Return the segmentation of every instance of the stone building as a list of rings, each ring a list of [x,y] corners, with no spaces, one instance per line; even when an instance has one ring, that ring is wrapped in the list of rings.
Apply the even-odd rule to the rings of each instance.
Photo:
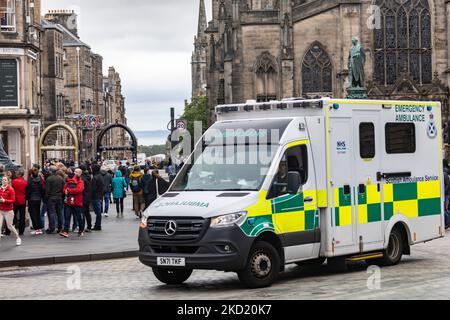
[[[13,162],[20,165],[28,166],[37,161],[37,140],[39,135],[43,101],[42,100],[42,87],[40,66],[41,60],[41,44],[43,30],[40,23],[40,0],[0,0],[0,135],[6,150]]]
[[[205,95],[206,93],[207,79],[206,75],[207,69],[207,59],[208,41],[208,37],[205,32],[207,28],[207,22],[205,4],[204,0],[200,0],[198,27],[197,35],[194,38],[194,50],[192,56],[191,66],[192,70],[192,97],[199,95]]]
[[[124,104],[124,99],[121,93],[121,86],[114,85],[114,96],[112,100],[105,98],[109,93],[105,91],[103,72],[103,57],[91,51],[91,47],[80,39],[78,35],[77,16],[72,10],[52,10],[45,15],[44,25],[51,26],[62,31],[63,64],[64,98],[64,108],[62,120],[76,130],[81,149],[80,154],[82,159],[96,158],[96,140],[101,130],[108,125],[114,123],[109,114],[108,108],[113,108],[115,112],[119,113],[118,121],[126,124]],[[68,136],[64,134],[64,137],[58,138],[59,144],[66,145]],[[120,135],[115,139],[120,143]],[[58,59],[54,55],[51,59]],[[51,105],[46,107],[53,108]]]
[[[126,109],[125,108],[125,98],[122,94],[122,85],[120,75],[115,69],[114,67],[110,67],[108,71],[108,75],[103,78],[104,95],[103,97],[105,109],[105,117],[110,124],[114,124],[117,123],[127,125],[127,120],[125,116]],[[106,135],[107,143],[111,146],[122,146],[130,144],[123,130],[118,128],[114,128]],[[114,155],[110,153],[110,157],[116,157],[123,158],[127,156],[123,153]]]
[[[365,67],[367,87],[370,98],[379,99],[437,100],[443,102],[444,121],[449,119],[449,107],[450,59],[448,43],[450,36],[450,2],[443,0],[326,0],[212,0],[212,19],[205,31],[201,20],[198,28],[208,36],[207,65],[207,93],[212,123],[214,120],[213,109],[217,104],[244,102],[248,100],[268,101],[290,97],[304,97],[331,96],[337,98],[345,97],[348,84],[348,57],[352,36],[358,36],[366,50],[367,59]],[[199,77],[193,70],[193,88]],[[198,46],[196,41],[195,52]]]

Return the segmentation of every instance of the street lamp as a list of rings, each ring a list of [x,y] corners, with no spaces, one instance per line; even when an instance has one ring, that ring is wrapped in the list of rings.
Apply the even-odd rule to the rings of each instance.
[[[81,112],[81,88],[80,71],[80,47],[78,47],[76,48],[77,54],[77,59],[78,81],[78,104],[80,112]]]

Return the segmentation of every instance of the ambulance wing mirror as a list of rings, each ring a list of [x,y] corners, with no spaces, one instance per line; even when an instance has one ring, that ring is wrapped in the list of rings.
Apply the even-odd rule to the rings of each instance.
[[[299,172],[293,171],[288,173],[288,193],[291,194],[297,194],[299,191],[302,185],[302,178]]]

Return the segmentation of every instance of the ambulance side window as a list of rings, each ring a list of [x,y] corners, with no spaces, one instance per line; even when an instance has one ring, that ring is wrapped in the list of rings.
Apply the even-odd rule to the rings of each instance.
[[[410,154],[416,152],[416,132],[414,123],[387,123],[385,128],[386,138],[386,150],[387,154]]]
[[[307,182],[308,178],[308,155],[306,146],[299,146],[288,149],[283,156],[279,164],[278,171],[273,180],[272,185],[269,191],[268,199],[276,198],[287,194],[287,178],[288,172],[299,172],[302,179],[303,186]]]
[[[375,158],[376,153],[375,146],[375,127],[373,123],[361,123],[360,126],[359,130],[360,134],[360,155],[362,159],[371,159]]]

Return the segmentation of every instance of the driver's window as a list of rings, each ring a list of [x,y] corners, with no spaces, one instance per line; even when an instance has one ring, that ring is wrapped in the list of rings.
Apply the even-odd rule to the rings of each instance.
[[[288,194],[288,172],[298,172],[301,177],[302,184],[306,184],[308,177],[308,163],[307,150],[306,146],[302,145],[303,146],[298,146],[288,149],[283,156],[279,164],[278,169],[273,181],[270,189],[268,198],[271,199],[279,197]]]

